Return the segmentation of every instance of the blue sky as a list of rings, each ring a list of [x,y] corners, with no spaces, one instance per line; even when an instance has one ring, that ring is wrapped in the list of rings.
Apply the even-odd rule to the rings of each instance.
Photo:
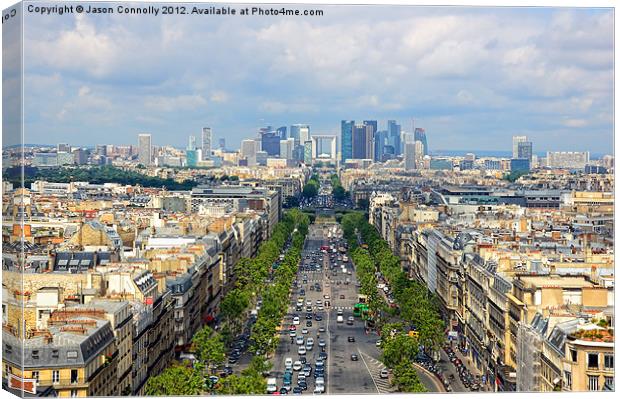
[[[211,126],[216,139],[225,137],[230,148],[236,148],[242,139],[255,136],[258,127],[309,123],[314,134],[339,134],[340,119],[377,119],[381,129],[389,118],[399,120],[404,129],[410,131],[413,117],[417,126],[426,128],[430,149],[511,150],[511,135],[529,135],[536,150],[588,150],[598,153],[610,152],[613,141],[613,12],[608,9],[493,8],[344,6],[322,6],[324,17],[259,17],[83,15],[41,16],[26,13],[24,50],[26,143],[68,142],[77,145],[137,143],[138,132],[152,132],[154,144],[186,145],[189,134],[198,135],[202,126]]]

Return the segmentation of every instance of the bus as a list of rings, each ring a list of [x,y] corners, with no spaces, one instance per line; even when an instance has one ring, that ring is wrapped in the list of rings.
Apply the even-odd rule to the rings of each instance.
[[[363,320],[364,319],[368,316],[369,310],[369,308],[367,304],[363,303],[356,303],[354,306],[353,310],[353,314],[356,318],[361,316]]]

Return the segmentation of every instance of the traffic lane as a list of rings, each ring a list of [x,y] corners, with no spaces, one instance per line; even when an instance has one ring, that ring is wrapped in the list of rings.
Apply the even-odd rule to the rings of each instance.
[[[329,362],[330,394],[347,393],[379,393],[368,370],[361,359],[360,352],[359,343],[362,342],[363,330],[356,325],[350,326],[345,323],[337,323],[337,311],[333,309],[330,313],[330,336],[329,344],[331,347],[331,354],[328,358]],[[351,361],[351,354],[358,354],[359,361]],[[355,337],[355,342],[347,342],[350,336]]]
[[[429,392],[446,392],[446,391],[442,383],[438,378],[438,377],[433,374],[421,366],[417,364],[413,363],[413,367],[414,367],[421,382]]]

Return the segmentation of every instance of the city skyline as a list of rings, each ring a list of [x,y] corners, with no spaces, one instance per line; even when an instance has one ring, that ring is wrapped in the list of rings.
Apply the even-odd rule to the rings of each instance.
[[[412,129],[412,118],[429,133],[430,149],[500,150],[509,147],[512,135],[527,135],[539,150],[606,152],[613,140],[613,15],[609,9],[562,9],[398,7],[378,10],[372,6],[356,7],[355,17],[348,14],[347,7],[319,6],[327,15],[316,19],[284,20],[269,17],[244,21],[222,16],[207,27],[194,18],[183,19],[182,27],[174,24],[179,19],[141,20],[124,27],[116,14],[101,17],[65,15],[44,22],[40,15],[26,14],[25,18],[36,27],[25,36],[25,96],[31,99],[25,109],[27,143],[81,141],[85,129],[118,145],[128,136],[145,131],[152,134],[154,145],[186,146],[188,136],[205,125],[213,127],[213,138],[225,137],[231,149],[265,125],[308,123],[315,134],[340,135],[340,119],[398,121],[405,132]],[[240,51],[227,52],[218,43],[224,42]],[[174,62],[174,66],[159,55],[166,52]],[[217,55],[208,60],[197,53]],[[303,49],[295,44],[308,43]],[[350,29],[352,17],[357,23]]]

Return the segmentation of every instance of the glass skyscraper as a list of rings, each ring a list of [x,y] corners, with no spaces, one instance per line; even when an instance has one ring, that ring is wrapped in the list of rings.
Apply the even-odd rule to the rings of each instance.
[[[400,155],[401,153],[400,148],[401,150],[401,125],[397,124],[395,120],[388,120],[387,134],[388,136],[387,140],[389,145],[393,148],[393,155]]]
[[[353,159],[353,129],[356,121],[351,120],[347,121],[342,119],[341,124],[341,157],[342,163],[348,159]]]
[[[427,139],[425,131],[425,129],[421,128],[415,128],[414,135],[414,141],[418,141],[422,142],[423,148],[423,155],[428,155],[428,150]]]

